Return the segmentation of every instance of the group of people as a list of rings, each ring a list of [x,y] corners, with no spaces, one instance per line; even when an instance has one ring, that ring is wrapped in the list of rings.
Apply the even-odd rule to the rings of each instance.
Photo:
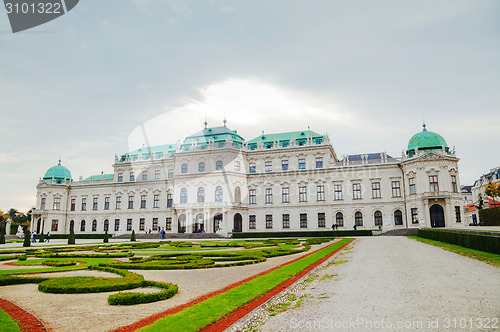
[[[336,223],[334,224],[332,224],[332,229],[333,231],[338,230],[338,224]]]
[[[160,226],[158,226],[158,232],[160,235],[160,239],[164,239],[166,238],[166,234],[164,228],[160,228]]]
[[[37,235],[36,231],[33,231],[32,234],[32,243],[36,243],[37,241]],[[41,241],[43,242],[49,242],[50,238],[50,234],[48,231],[45,237],[46,238]]]

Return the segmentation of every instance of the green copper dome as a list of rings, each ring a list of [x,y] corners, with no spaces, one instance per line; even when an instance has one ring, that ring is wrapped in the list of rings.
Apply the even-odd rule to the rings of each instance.
[[[427,131],[425,123],[424,122],[422,132],[415,134],[410,140],[408,144],[407,155],[409,157],[413,157],[416,153],[417,147],[419,151],[429,152],[430,151],[440,151],[443,147],[447,153],[449,150],[448,146],[444,138],[440,135],[431,131]]]
[[[60,159],[58,165],[54,166],[49,169],[48,169],[43,178],[43,180],[47,182],[49,181],[53,181],[57,183],[62,183],[67,181],[71,181],[71,174],[69,170],[65,167],[61,165],[61,161]]]

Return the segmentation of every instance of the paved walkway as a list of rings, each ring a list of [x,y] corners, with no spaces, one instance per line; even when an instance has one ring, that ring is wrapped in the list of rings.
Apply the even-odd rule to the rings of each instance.
[[[307,294],[298,308],[291,309],[269,318],[259,327],[259,331],[371,331],[376,330],[389,331],[477,331],[489,323],[489,331],[500,330],[500,270],[487,264],[403,237],[369,237],[358,238],[351,251],[337,259],[348,261],[341,264],[333,264],[318,272],[320,277],[307,285],[303,292]]]

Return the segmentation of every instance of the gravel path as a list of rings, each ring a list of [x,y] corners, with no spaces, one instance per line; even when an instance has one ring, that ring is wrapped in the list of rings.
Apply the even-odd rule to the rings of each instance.
[[[309,253],[307,252],[273,258],[261,263],[243,266],[194,270],[133,270],[133,272],[141,274],[148,280],[170,282],[179,285],[179,293],[170,299],[154,303],[129,306],[112,306],[107,304],[107,297],[115,292],[88,294],[51,294],[39,292],[36,284],[14,285],[0,287],[0,297],[13,302],[34,314],[44,322],[50,331],[107,331],[122,326],[131,324],[141,319],[188,302],[203,295],[223,288],[234,283]],[[109,276],[97,271],[85,271],[63,272],[57,274],[57,276],[90,275],[96,275]],[[311,246],[312,252],[329,244]]]
[[[425,331],[470,331],[483,330],[494,331],[500,329],[500,270],[487,264],[403,237],[371,237],[357,239],[351,250],[347,250],[344,254],[333,258],[336,262],[316,271],[316,275],[298,285],[295,290],[275,299],[269,304],[271,308],[278,309],[281,303],[290,303],[289,308],[269,318],[269,308],[256,313],[260,318],[251,330],[268,331],[323,331],[327,330],[356,331],[410,331],[414,330]],[[489,323],[489,330],[479,327]]]

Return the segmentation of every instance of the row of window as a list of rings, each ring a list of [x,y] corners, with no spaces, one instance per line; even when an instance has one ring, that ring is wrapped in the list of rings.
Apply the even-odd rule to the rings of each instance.
[[[270,160],[265,160],[265,162],[264,166],[265,172],[271,172],[272,170],[272,161]],[[305,158],[299,158],[298,161],[298,169],[306,169],[306,162]],[[289,160],[286,159],[281,161],[281,169],[284,170],[288,170],[289,168]],[[316,168],[323,168],[323,157],[316,157]],[[255,173],[256,171],[256,163],[252,161],[252,162],[249,163],[249,172],[251,173]]]
[[[139,231],[146,231],[150,230],[154,231],[158,230],[159,224],[158,218],[153,218],[149,224],[146,224],[146,218],[139,218]],[[167,217],[165,221],[165,226],[160,227],[168,231],[172,230],[172,217]],[[132,231],[133,218],[126,219],[126,231]],[[87,225],[85,220],[80,220],[80,231],[85,233]],[[115,232],[120,230],[120,219],[114,219],[114,230]],[[105,231],[109,231],[109,227],[110,223],[108,219],[104,220],[102,230]],[[91,225],[91,231],[96,232],[98,227],[98,224],[96,220],[92,220]],[[57,231],[57,220],[52,220],[52,231]],[[70,231],[73,230],[74,231],[75,224],[74,220],[70,220]]]
[[[299,213],[299,228],[308,228],[308,213]],[[337,227],[344,227],[344,216],[342,212],[336,212],[334,223]],[[375,211],[373,217],[375,226],[382,226],[383,222],[383,216],[381,211]],[[317,213],[317,227],[320,228],[326,227],[326,222],[325,213]],[[394,221],[395,225],[403,225],[403,213],[399,210],[394,211]],[[356,226],[363,226],[363,216],[362,212],[358,211],[354,213],[354,222]],[[290,228],[290,214],[282,214],[282,228],[286,229]],[[268,213],[265,217],[265,223],[266,229],[273,229],[273,215]],[[256,215],[249,215],[249,229],[256,229]]]

